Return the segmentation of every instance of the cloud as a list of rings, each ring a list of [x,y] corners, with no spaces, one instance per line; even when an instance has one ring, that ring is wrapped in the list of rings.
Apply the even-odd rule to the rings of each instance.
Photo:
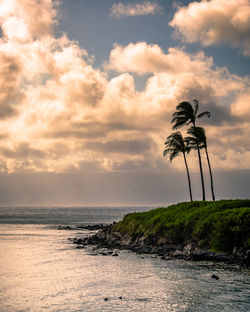
[[[19,1],[13,0],[2,0],[0,6],[0,10],[1,28],[4,36],[12,40],[20,41],[25,42],[29,41],[33,39],[45,37],[52,35],[53,31],[53,26],[56,22],[56,11],[55,7],[59,1],[45,0],[23,0]]]
[[[140,75],[151,73],[167,72],[172,73],[178,72],[181,70],[187,72],[191,70],[200,70],[202,66],[203,68],[210,67],[213,62],[211,58],[206,58],[203,53],[199,53],[193,57],[193,56],[187,54],[180,49],[173,48],[169,48],[168,53],[164,53],[160,46],[147,44],[146,42],[139,42],[135,43],[131,43],[126,46],[115,44],[110,53],[110,59],[108,64],[106,64],[106,68],[122,73],[127,71],[136,73]],[[191,61],[195,58],[195,62]]]
[[[16,57],[4,51],[0,51],[0,65],[1,63],[0,72],[0,120],[10,117],[16,114],[17,112],[15,105],[23,96],[21,91],[17,87],[19,83],[20,79],[20,74],[22,66],[20,60]]]
[[[248,132],[247,128],[249,124],[246,117],[248,110],[248,106],[249,78],[230,74],[225,68],[220,68],[215,66],[212,59],[200,52],[194,55],[188,53],[181,49],[170,48],[166,54],[158,45],[149,45],[143,41],[135,44],[130,44],[126,46],[120,46],[116,45],[110,54],[110,59],[107,67],[122,73],[127,71],[139,74],[146,74],[151,73],[152,75],[148,80],[145,89],[137,96],[137,107],[141,113],[141,118],[145,117],[146,122],[151,125],[156,123],[155,129],[150,131],[158,145],[159,148],[164,137],[160,137],[161,130],[169,121],[177,103],[187,98],[190,102],[193,98],[199,98],[201,105],[201,109],[211,111],[212,115],[212,119],[202,121],[206,126],[208,135],[210,136],[212,153],[215,155],[219,148],[220,151],[215,159],[218,166],[233,168],[236,164],[239,135],[218,137],[218,128],[226,133],[230,128],[240,127],[242,136],[246,138]],[[242,159],[241,168],[246,167],[248,157],[247,146],[243,146],[243,141],[241,141],[241,148],[246,152],[241,155]],[[176,166],[182,166],[181,160],[176,160]],[[195,161],[191,161],[193,169],[196,166]],[[165,129],[170,132],[170,128],[166,125]],[[227,148],[223,151],[220,147]],[[161,153],[160,147],[157,153]]]
[[[181,35],[184,40],[190,43],[200,41],[204,46],[221,43],[226,43],[231,45],[231,46],[240,48],[246,56],[250,56],[250,39],[249,35],[250,29],[250,9],[249,0],[233,0],[229,1],[219,0],[212,0],[208,1],[195,2],[191,2],[187,7],[179,7],[172,20],[169,25],[175,28],[177,32]]]
[[[25,143],[21,143],[20,145],[16,146],[14,150],[2,147],[1,152],[5,157],[13,159],[17,159],[30,158],[28,157],[35,158],[40,158],[45,156],[46,154],[46,152],[39,150],[34,149],[29,147],[29,145],[26,141]]]
[[[135,154],[148,153],[152,143],[147,140],[126,140],[118,141],[120,140],[116,140],[114,141],[101,142],[97,141],[89,141],[85,144],[84,145],[85,148],[99,152],[105,153],[124,154],[128,154],[132,155]]]
[[[237,116],[239,116],[247,120],[250,116],[250,90],[246,90],[246,92],[239,96],[236,101],[235,101],[231,107],[232,113],[233,114]]]
[[[226,68],[215,67],[212,57],[207,57],[202,51],[195,54],[188,54],[185,50],[177,48],[169,48],[167,54],[157,45],[151,45],[144,42],[139,42],[134,44],[131,43],[126,46],[115,45],[113,49],[110,53],[110,61],[106,64],[106,68],[114,70],[120,73],[129,72],[133,72],[140,75],[147,74],[153,74],[148,80],[145,91],[141,93],[142,97],[151,92],[153,96],[151,100],[147,99],[147,103],[154,102],[154,98],[159,103],[157,96],[158,92],[162,96],[166,93],[168,98],[191,98],[196,94],[196,98],[204,99],[208,103],[216,102],[215,97],[225,97],[231,93],[236,94],[239,92],[247,93],[249,80],[247,77],[243,78],[239,76],[230,74]],[[157,107],[156,102],[153,107]]]
[[[134,3],[124,4],[120,2],[112,5],[111,11],[110,15],[119,18],[123,16],[135,16],[150,15],[150,14],[154,15],[161,12],[161,7],[155,2],[149,1],[145,1],[141,3]]]
[[[248,168],[249,148],[244,142],[249,136],[248,100],[249,94],[249,78],[232,75],[227,69],[216,67],[212,59],[201,52],[194,54],[187,53],[184,49],[172,48],[165,52],[157,45],[152,45],[145,42],[131,43],[126,46],[115,45],[106,66],[114,71],[113,78],[108,78],[107,73],[92,66],[87,52],[65,35],[55,36],[53,30],[57,22],[52,1],[24,0],[1,1],[1,26],[5,34],[0,40],[0,133],[0,170],[6,172],[72,172],[88,170],[105,172],[120,171],[161,171],[170,169],[167,160],[162,157],[164,139],[171,131],[170,120],[176,106],[180,101],[198,98],[201,104],[201,110],[211,110],[212,116],[209,122],[203,121],[206,126],[212,163],[218,168]],[[137,92],[132,72],[140,75],[149,74],[144,90]],[[197,170],[196,154],[192,153],[189,158],[192,170]],[[20,28],[20,33],[14,34],[12,22],[14,16]],[[176,159],[173,163],[174,167],[183,169],[183,159]],[[27,15],[27,5],[31,7],[33,14]],[[219,137],[218,131],[224,135]]]

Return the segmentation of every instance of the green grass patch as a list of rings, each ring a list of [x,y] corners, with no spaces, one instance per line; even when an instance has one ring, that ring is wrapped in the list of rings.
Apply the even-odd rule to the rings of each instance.
[[[234,247],[250,247],[250,200],[221,200],[216,202],[205,201],[185,202],[167,207],[154,209],[147,212],[128,214],[118,223],[114,226],[113,231],[118,231],[126,234],[130,236],[135,234],[139,234],[145,236],[149,235],[154,235],[158,237],[163,237],[169,242],[177,244],[192,241],[200,245],[201,247],[218,251],[222,251],[231,252]]]

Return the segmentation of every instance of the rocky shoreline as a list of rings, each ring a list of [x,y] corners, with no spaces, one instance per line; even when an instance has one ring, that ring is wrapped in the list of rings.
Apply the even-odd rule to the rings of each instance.
[[[92,246],[96,249],[102,250],[104,248],[108,250],[104,255],[113,254],[119,255],[113,252],[114,249],[125,249],[141,254],[147,254],[156,255],[160,257],[164,260],[181,259],[189,261],[207,261],[222,262],[246,266],[250,266],[250,250],[241,248],[239,250],[235,248],[232,253],[228,253],[216,252],[202,249],[193,242],[187,242],[178,245],[167,243],[164,238],[151,235],[145,236],[137,234],[129,236],[112,230],[115,224],[114,222],[113,224],[102,226],[100,230],[94,234],[94,235],[82,238],[75,238],[72,240],[75,245],[76,243],[78,248],[83,248],[86,246]]]
[[[90,230],[90,231],[103,229],[107,226],[103,224],[89,224],[85,225],[79,224],[81,225],[62,225],[56,226],[56,229],[61,230]]]

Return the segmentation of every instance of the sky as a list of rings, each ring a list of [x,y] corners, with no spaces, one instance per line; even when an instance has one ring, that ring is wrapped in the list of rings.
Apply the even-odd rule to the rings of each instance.
[[[160,205],[189,200],[184,162],[181,156],[171,161],[163,157],[164,141],[172,132],[170,121],[178,103],[198,99],[200,103],[200,111],[209,110],[212,118],[199,120],[199,125],[206,129],[209,154],[213,172],[216,198],[250,198],[250,192],[250,76],[250,4],[248,0],[159,1],[125,0],[0,0],[0,206],[19,205],[89,205],[105,206],[112,205]],[[201,191],[197,156],[194,150],[188,155],[194,198],[200,201]],[[202,157],[206,187],[206,199],[211,200],[209,178],[205,154],[202,150]],[[182,135],[186,135],[187,127],[182,127]]]

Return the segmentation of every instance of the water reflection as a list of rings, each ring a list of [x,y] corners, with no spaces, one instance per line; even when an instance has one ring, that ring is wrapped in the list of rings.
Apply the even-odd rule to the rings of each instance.
[[[128,252],[120,252],[119,257],[105,256],[92,256],[84,249],[77,249],[67,240],[68,236],[74,236],[73,232],[60,231],[35,225],[0,225],[0,286],[0,310],[5,312],[22,311],[155,311],[203,311],[250,311],[249,297],[250,285],[248,271],[231,271],[222,267],[179,261],[164,261],[160,259],[154,259],[149,256],[141,256]],[[216,281],[210,278],[213,272],[220,276],[220,280]]]

